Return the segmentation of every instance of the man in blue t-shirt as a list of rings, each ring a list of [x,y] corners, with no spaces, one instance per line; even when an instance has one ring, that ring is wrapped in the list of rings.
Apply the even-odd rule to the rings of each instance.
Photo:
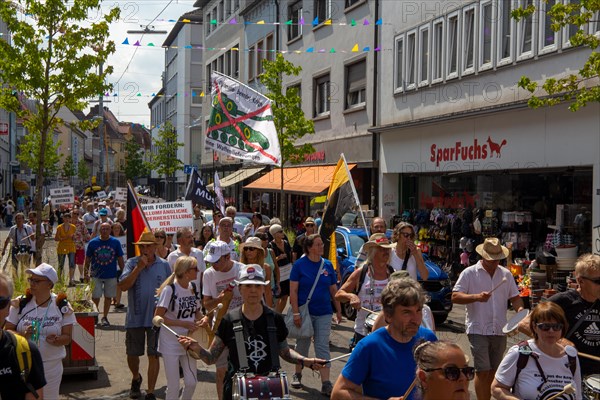
[[[146,393],[146,399],[155,398],[153,394],[159,371],[159,355],[156,348],[157,342],[156,332],[153,328],[152,322],[156,303],[155,299],[156,291],[160,286],[171,274],[171,269],[167,261],[156,256],[156,240],[152,232],[144,232],[134,244],[138,246],[140,251],[140,256],[128,259],[124,270],[119,280],[119,289],[128,292],[128,306],[125,325],[126,331],[126,343],[127,363],[132,374],[132,381],[129,396],[133,399],[138,399],[141,395],[142,376],[139,370],[140,356],[144,355],[144,348],[148,349],[148,389]]]
[[[436,335],[430,330],[420,326],[422,318],[422,308],[425,301],[425,294],[419,283],[411,278],[401,278],[388,283],[381,296],[382,310],[389,324],[362,339],[355,348],[337,380],[332,393],[332,398],[362,399],[366,397],[387,399],[403,396],[415,378],[416,365],[413,355],[413,350],[420,341],[437,341]],[[412,392],[405,399],[414,399]]]
[[[117,266],[122,271],[124,267],[123,252],[120,241],[110,235],[112,226],[108,223],[103,223],[100,227],[100,235],[91,240],[88,244],[84,264],[84,268],[87,278],[91,275],[94,286],[92,299],[98,308],[100,299],[104,294],[103,315],[100,325],[104,327],[111,326],[107,318],[112,299],[116,297],[117,281]]]

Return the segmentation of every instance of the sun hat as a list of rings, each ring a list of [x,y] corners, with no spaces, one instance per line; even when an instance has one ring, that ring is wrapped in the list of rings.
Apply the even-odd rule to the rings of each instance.
[[[507,258],[509,251],[506,247],[501,245],[499,238],[486,238],[484,242],[476,247],[476,252],[481,255],[483,259],[492,261],[493,260],[501,260]]]
[[[38,276],[45,277],[51,281],[55,285],[58,280],[58,276],[56,270],[50,265],[46,263],[43,263],[32,269],[27,269],[25,272],[29,274],[37,275]]]
[[[315,222],[314,218],[310,217],[307,217],[305,221],[304,222],[305,225],[310,223],[314,224]]]
[[[260,238],[252,236],[253,237],[248,237],[246,241],[240,245],[240,249],[241,253],[246,247],[250,247],[259,249],[263,252],[263,256],[265,253],[264,249],[262,246]]]
[[[395,271],[390,275],[389,280],[390,281],[397,279],[408,278],[410,278],[410,275],[408,271],[406,270],[397,270],[399,271]]]
[[[269,285],[270,281],[269,280],[265,281],[264,272],[262,268],[257,264],[248,264],[240,268],[236,282],[238,285],[251,284],[261,285],[265,286]]]
[[[218,240],[207,243],[207,252],[204,260],[210,263],[214,263],[218,261],[221,257],[225,255],[230,255],[231,251],[228,244],[223,241]]]
[[[156,244],[157,242],[156,237],[155,239],[154,233],[150,232],[143,232],[138,241],[133,243],[135,245],[149,245]]]
[[[269,227],[269,232],[273,237],[276,233],[280,232],[283,232],[283,229],[281,225],[277,224],[274,224]]]
[[[369,239],[363,246],[364,251],[368,251],[370,249],[374,247],[378,247],[385,248],[389,249],[395,247],[395,244],[390,242],[386,235],[382,233],[376,233],[371,235]]]

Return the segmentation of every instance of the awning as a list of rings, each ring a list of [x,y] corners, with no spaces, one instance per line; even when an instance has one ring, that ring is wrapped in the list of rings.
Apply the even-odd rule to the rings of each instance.
[[[336,165],[317,165],[319,166],[299,167],[287,167],[283,169],[284,179],[284,191],[290,193],[311,195],[320,194],[329,188]],[[273,170],[255,181],[245,186],[244,189],[249,190],[272,191],[279,191],[281,188],[281,173],[282,169],[278,168]],[[350,171],[357,165],[349,163],[348,167]]]
[[[236,171],[231,174],[226,176],[220,180],[221,187],[228,187],[240,182],[251,177],[256,174],[263,170],[266,167],[258,167],[256,168],[246,168]],[[207,185],[207,189],[213,190],[214,184]]]

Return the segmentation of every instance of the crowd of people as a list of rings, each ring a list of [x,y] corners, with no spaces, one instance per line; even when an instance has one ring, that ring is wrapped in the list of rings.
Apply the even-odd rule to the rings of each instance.
[[[22,300],[11,302],[12,288],[9,278],[0,274],[0,318],[5,328],[29,338],[34,363],[41,357],[42,368],[32,369],[31,382],[21,388],[22,398],[43,392],[45,398],[57,398],[62,371],[57,367],[71,338],[74,319],[68,302],[61,304],[51,289],[62,275],[64,261],[68,260],[69,272],[82,263],[83,279],[94,280],[93,300],[98,305],[104,296],[100,326],[109,326],[108,311],[121,291],[128,292],[125,331],[126,361],[131,374],[130,398],[141,398],[145,381],[145,399],[153,399],[162,362],[167,382],[166,399],[196,399],[197,359],[216,366],[215,389],[220,400],[229,398],[249,379],[280,379],[281,359],[295,365],[290,384],[295,389],[303,388],[302,372],[305,367],[320,372],[322,395],[336,399],[469,399],[469,382],[473,379],[477,399],[536,398],[536,392],[554,394],[571,384],[577,394],[563,399],[581,399],[582,377],[598,370],[598,363],[579,360],[578,351],[598,355],[600,339],[587,333],[592,324],[600,324],[600,256],[584,255],[578,260],[575,272],[579,288],[556,296],[536,307],[522,328],[534,338],[507,350],[506,336],[502,329],[507,321],[508,302],[516,312],[524,308],[512,275],[502,264],[509,250],[494,238],[487,239],[475,249],[482,259],[461,273],[451,295],[454,303],[466,305],[466,329],[473,361],[454,343],[438,341],[426,294],[417,278],[426,279],[428,273],[421,250],[414,245],[415,227],[403,222],[394,227],[391,239],[386,236],[386,223],[381,217],[371,220],[371,234],[359,252],[355,270],[342,287],[332,262],[324,257],[324,243],[313,218],[305,218],[303,232],[290,243],[280,221],[275,218],[264,226],[262,215],[255,213],[247,227],[236,222],[236,209],[228,206],[224,215],[215,210],[212,221],[205,220],[199,207],[194,208],[193,227],[179,229],[174,237],[161,230],[143,233],[135,243],[141,255],[125,260],[120,241],[126,222],[118,209],[109,212],[106,206],[86,204],[87,213],[81,216],[78,209],[63,213],[63,222],[56,231],[57,247],[63,254],[56,267],[44,264],[29,270],[29,301],[21,306]],[[341,301],[357,309],[352,353],[338,378],[330,376],[330,337],[332,324],[341,322]],[[312,333],[291,340],[289,332],[300,330],[309,319]],[[5,331],[0,338],[0,356],[11,343]],[[0,370],[10,362],[13,373],[19,372],[13,360],[0,361]],[[147,373],[141,372],[140,357],[147,356]],[[4,376],[0,373],[0,393],[4,399]],[[366,323],[371,315],[378,316],[370,327]],[[22,234],[16,231],[12,239],[16,243]],[[282,314],[287,309],[290,315],[288,323]],[[312,344],[315,357],[307,357]],[[521,367],[523,353],[529,354]],[[74,274],[66,278],[74,283]]]

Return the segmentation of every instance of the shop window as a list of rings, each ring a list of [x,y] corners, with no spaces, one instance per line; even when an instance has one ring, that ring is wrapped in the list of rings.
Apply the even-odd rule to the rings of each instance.
[[[430,46],[429,25],[420,28],[419,31],[419,86],[425,86],[429,84],[429,74]]]
[[[416,31],[412,31],[407,33],[406,40],[406,65],[405,70],[406,74],[404,78],[407,90],[414,89],[416,86],[416,76],[417,58],[416,60],[417,52],[416,42],[417,38],[416,35]]]
[[[346,76],[346,101],[345,108],[347,109],[364,106],[366,102],[366,60],[363,60],[356,63],[346,66],[345,70]]]
[[[480,3],[479,32],[480,30],[479,39],[479,71],[480,71],[492,68],[493,64],[493,51],[495,38],[494,21],[495,18],[494,13],[495,9],[490,1]]]
[[[459,13],[452,13],[447,18],[447,79],[450,79],[458,77],[459,51],[459,36],[460,32],[459,27]]]
[[[557,46],[558,34],[552,28],[552,21],[550,16],[548,13],[556,3],[556,0],[548,0],[546,1],[541,1],[539,5],[539,33],[540,37],[539,44],[539,54],[545,54],[557,50]]]
[[[314,18],[318,18],[319,25],[320,24],[327,20],[331,18],[331,0],[314,0]]]
[[[570,40],[570,38],[576,34],[579,28],[575,25],[569,24],[562,28],[562,35],[563,41],[562,46],[564,48],[572,46]],[[580,5],[580,0],[562,0],[565,5]],[[581,9],[576,8],[571,14],[571,16],[577,16],[581,13]],[[582,30],[586,28],[582,26]]]
[[[404,78],[403,74],[404,70],[403,66],[404,56],[404,36],[399,36],[401,37],[396,38],[395,45],[395,55],[396,53],[395,62],[395,91],[404,91],[404,84],[403,80]]]
[[[302,17],[303,9],[302,7],[303,1],[301,0],[291,4],[288,8],[288,20],[291,20],[292,24],[288,26],[288,42],[301,36],[302,36],[302,25],[299,25],[300,20]]]
[[[512,17],[511,14],[513,7],[512,0],[508,0],[506,1],[502,0],[498,2],[498,65],[503,65],[511,63],[513,60],[513,37],[515,21]]]
[[[475,61],[476,31],[476,9],[474,5],[463,9],[463,22],[462,43],[463,47],[462,56],[462,64],[463,68],[462,75],[470,74],[475,72]]]
[[[316,117],[322,116],[329,115],[330,111],[330,106],[331,86],[329,73],[314,80],[314,88],[313,92],[314,108],[313,116]]]
[[[517,59],[520,60],[533,57],[533,51],[534,47],[533,42],[534,38],[533,21],[533,13],[532,15],[522,18],[517,22],[518,26],[517,33]],[[535,2],[532,0],[519,0],[518,6],[524,10]]]
[[[432,39],[432,62],[432,83],[436,83],[442,81],[443,77],[444,55],[444,19],[440,19],[433,22]]]

